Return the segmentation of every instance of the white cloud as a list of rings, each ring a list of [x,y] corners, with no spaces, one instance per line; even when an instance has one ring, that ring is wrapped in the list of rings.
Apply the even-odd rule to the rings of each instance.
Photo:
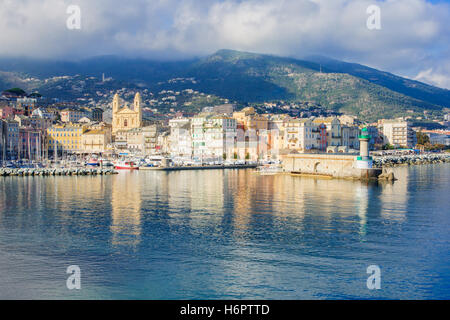
[[[213,1],[195,0],[136,0],[132,1],[110,0],[0,0],[0,55],[24,55],[28,56],[81,58],[95,55],[112,54],[137,55],[160,58],[174,58],[188,56],[205,55],[224,48],[299,57],[316,54],[357,62],[412,77],[416,75],[424,81],[450,87],[439,75],[446,77],[439,69],[441,65],[450,64],[448,55],[450,39],[450,6],[445,3],[432,4],[424,0],[331,0],[217,0]],[[66,9],[71,3],[81,6],[82,30],[67,30],[66,25]],[[366,26],[367,15],[366,8],[373,3],[381,7],[381,30],[368,30]]]
[[[441,73],[440,71],[436,71],[431,68],[419,72],[415,78],[414,76],[414,80],[415,80],[431,84],[439,87],[446,88],[450,88],[450,77],[448,72],[446,73]]]

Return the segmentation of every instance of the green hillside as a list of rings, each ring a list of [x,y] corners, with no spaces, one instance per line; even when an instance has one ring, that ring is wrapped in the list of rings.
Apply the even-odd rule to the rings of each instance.
[[[313,62],[225,50],[221,50],[214,55],[200,61],[194,65],[188,74],[201,80],[205,91],[227,96],[232,99],[243,102],[258,102],[282,99],[284,100],[309,101],[339,111],[356,115],[366,120],[375,120],[381,117],[391,117],[404,115],[407,110],[418,112],[425,110],[440,111],[444,107],[426,101],[420,100],[392,90],[364,79],[349,74],[333,72],[329,69]]]

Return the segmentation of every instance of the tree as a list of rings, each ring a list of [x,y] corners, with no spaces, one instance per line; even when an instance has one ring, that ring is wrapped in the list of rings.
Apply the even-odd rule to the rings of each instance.
[[[424,144],[430,143],[430,139],[429,136],[419,131],[417,133],[416,131],[417,143],[417,144],[422,145],[426,145]]]
[[[4,91],[7,92],[12,93],[18,96],[25,96],[26,94],[26,93],[23,89],[19,88],[12,88]]]

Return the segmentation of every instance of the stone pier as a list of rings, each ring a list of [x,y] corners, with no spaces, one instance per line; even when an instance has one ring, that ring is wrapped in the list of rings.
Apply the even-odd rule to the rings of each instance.
[[[283,157],[283,171],[293,173],[291,174],[326,176],[336,178],[348,178],[366,180],[375,179],[382,173],[381,169],[375,168],[366,168],[362,169],[357,167],[357,157],[353,155],[327,154],[290,154]]]
[[[284,171],[296,174],[324,176],[336,178],[344,178],[364,180],[376,179],[381,175],[382,170],[378,168],[372,168],[373,160],[369,153],[369,146],[368,142],[371,137],[368,133],[367,128],[363,128],[359,137],[360,143],[360,156],[339,154],[290,154],[283,157],[283,167]]]

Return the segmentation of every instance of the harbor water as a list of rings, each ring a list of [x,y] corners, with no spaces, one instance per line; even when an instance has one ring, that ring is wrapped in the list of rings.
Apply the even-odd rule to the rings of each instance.
[[[124,171],[116,175],[94,176],[58,176],[0,177],[0,299],[330,299],[450,299],[450,163],[394,168],[396,182],[367,182],[300,177],[285,175],[257,175],[252,169],[232,170],[146,171]],[[367,285],[367,268],[373,264],[380,268],[381,289],[370,290]],[[68,290],[66,283],[68,278],[67,267],[80,266],[81,289]]]

